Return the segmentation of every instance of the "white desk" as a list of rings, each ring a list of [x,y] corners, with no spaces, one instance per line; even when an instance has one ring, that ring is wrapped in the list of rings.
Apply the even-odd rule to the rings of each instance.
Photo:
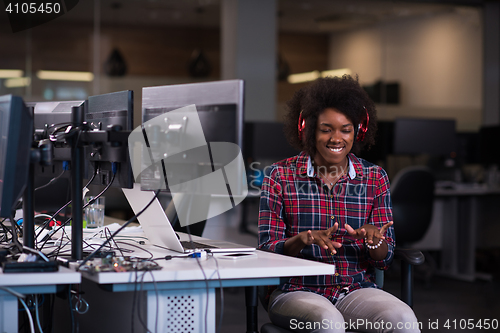
[[[72,270],[68,269],[64,267],[60,267],[58,272],[30,273],[6,273],[0,272],[0,286],[8,288],[22,294],[52,294],[57,292],[59,286],[71,284],[79,284],[81,281],[81,274]],[[18,298],[6,291],[0,289],[0,332],[18,333]]]
[[[334,274],[334,266],[316,262],[289,257],[261,251],[257,251],[255,257],[234,260],[217,258],[217,262],[214,258],[201,259],[200,263],[205,273],[206,280],[195,258],[176,258],[168,261],[160,260],[162,270],[152,272],[144,275],[142,288],[147,294],[147,327],[154,332],[158,313],[158,332],[163,332],[175,325],[189,325],[194,328],[193,332],[215,332],[216,327],[215,308],[215,289],[221,287],[253,287],[261,285],[278,285],[281,277],[304,275],[317,275]],[[101,273],[94,275],[84,272],[83,277],[96,283],[101,287],[113,292],[134,291],[136,276],[134,272],[106,273]],[[145,247],[154,253],[155,257],[163,257],[167,254],[172,254],[171,251],[159,249],[150,245]],[[186,235],[181,235],[181,240]],[[217,274],[217,263],[219,267]],[[247,320],[254,320],[247,317]],[[205,319],[207,324],[205,329]]]

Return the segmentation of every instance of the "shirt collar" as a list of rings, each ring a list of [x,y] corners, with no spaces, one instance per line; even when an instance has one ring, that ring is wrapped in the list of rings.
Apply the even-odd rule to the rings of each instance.
[[[312,164],[312,160],[310,156],[308,156],[307,159],[307,176],[309,177],[313,177],[315,176],[315,172]],[[355,178],[356,174],[356,172],[352,162],[348,154],[349,168],[348,175],[351,180]]]

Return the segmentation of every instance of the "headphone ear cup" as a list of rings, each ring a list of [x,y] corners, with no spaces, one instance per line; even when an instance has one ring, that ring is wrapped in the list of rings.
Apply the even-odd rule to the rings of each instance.
[[[302,141],[303,135],[303,131],[305,127],[305,120],[302,116],[302,111],[299,116],[298,125],[298,137],[299,141]]]
[[[368,112],[365,107],[366,114],[366,118],[360,123],[359,123],[356,136],[356,141],[362,142],[364,139],[368,130],[369,119],[369,115]]]
[[[362,142],[364,139],[367,131],[367,127],[364,127],[363,124],[359,124],[358,126],[356,138],[356,141]]]

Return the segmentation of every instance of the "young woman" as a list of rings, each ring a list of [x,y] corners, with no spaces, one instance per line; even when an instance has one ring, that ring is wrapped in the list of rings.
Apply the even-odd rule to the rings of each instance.
[[[351,331],[374,332],[420,332],[417,320],[411,308],[394,296],[380,289],[375,283],[375,268],[386,269],[392,261],[395,243],[388,176],[382,168],[355,156],[364,145],[373,145],[376,128],[376,112],[374,104],[355,78],[345,76],[330,78],[322,78],[299,90],[288,103],[288,112],[285,123],[285,134],[290,144],[302,151],[298,155],[273,164],[264,178],[261,194],[259,218],[259,247],[274,252],[335,265],[335,275],[291,278],[271,293],[268,313],[273,323],[286,329],[304,332],[338,332]]]

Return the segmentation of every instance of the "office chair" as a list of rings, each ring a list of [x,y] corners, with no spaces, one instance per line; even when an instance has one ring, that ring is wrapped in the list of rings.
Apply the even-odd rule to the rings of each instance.
[[[421,166],[414,166],[405,168],[398,172],[391,184],[391,196],[393,208],[393,217],[396,239],[398,247],[411,248],[412,244],[423,239],[431,223],[433,210],[435,179],[429,168]],[[431,277],[435,268],[435,264],[431,256],[427,255],[426,265],[422,266],[417,273],[423,273],[423,279],[429,286]],[[402,270],[410,268],[402,267]]]
[[[419,166],[412,166],[404,169],[398,172],[391,185],[391,196],[393,208],[393,215],[394,225],[398,246],[402,246],[406,247],[422,239],[428,229],[431,222],[434,199],[434,176],[428,168]]]

